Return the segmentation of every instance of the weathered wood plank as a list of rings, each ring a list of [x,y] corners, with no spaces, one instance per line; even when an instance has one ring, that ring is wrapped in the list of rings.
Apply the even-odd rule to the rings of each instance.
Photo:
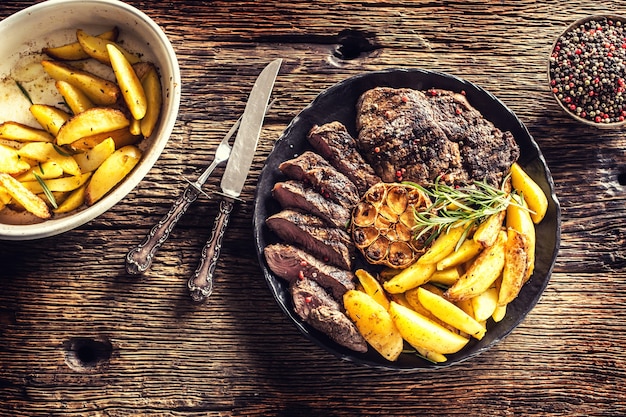
[[[163,155],[141,184],[112,210],[79,229],[59,236],[32,242],[0,242],[0,415],[111,416],[150,415],[177,416],[276,416],[435,415],[615,416],[626,414],[625,389],[626,253],[624,131],[602,131],[581,126],[564,117],[546,90],[547,55],[554,37],[571,21],[591,13],[624,10],[624,1],[522,2],[347,1],[290,2],[272,1],[129,1],[155,19],[164,29],[178,53],[183,77],[182,102],[178,122]],[[563,215],[562,244],[552,280],[537,306],[515,331],[493,349],[463,364],[433,372],[399,372],[375,370],[343,362],[309,342],[285,319],[263,280],[252,242],[252,202],[256,179],[271,148],[291,119],[322,90],[350,76],[367,71],[394,67],[423,68],[452,73],[478,84],[493,93],[520,116],[541,147],[554,177]],[[244,108],[249,90],[260,68],[277,56],[285,59],[274,93],[278,101],[268,114],[249,181],[241,196],[250,203],[239,207],[231,222],[217,273],[215,292],[206,306],[190,303],[185,282],[194,270],[217,209],[216,202],[203,197],[191,207],[158,254],[151,270],[139,278],[125,274],[124,256],[162,216],[184,184],[182,178],[193,179],[210,160],[219,141]],[[0,4],[0,18],[7,16],[32,2],[14,1]],[[219,186],[219,175],[206,184],[209,191]]]

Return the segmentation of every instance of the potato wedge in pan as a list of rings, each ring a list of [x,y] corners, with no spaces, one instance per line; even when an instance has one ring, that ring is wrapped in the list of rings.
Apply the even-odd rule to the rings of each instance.
[[[507,233],[501,230],[495,243],[480,254],[467,271],[458,281],[447,290],[445,294],[448,299],[456,301],[473,297],[487,290],[495,281],[500,275],[504,267],[505,261],[505,248],[507,237]]]
[[[546,213],[548,205],[547,197],[541,189],[521,167],[521,166],[515,162],[511,168],[511,179],[513,187],[520,192],[528,206],[532,220],[536,225],[542,220]]]
[[[455,353],[461,350],[470,340],[441,326],[418,313],[410,309],[391,301],[389,312],[403,339],[413,346],[422,348],[445,355]]]
[[[395,361],[402,352],[404,343],[401,335],[394,323],[387,309],[379,304],[376,300],[364,292],[354,290],[350,290],[344,294],[343,299],[344,306],[347,314],[355,324],[357,328],[365,340],[377,351],[384,357],[391,361]]]

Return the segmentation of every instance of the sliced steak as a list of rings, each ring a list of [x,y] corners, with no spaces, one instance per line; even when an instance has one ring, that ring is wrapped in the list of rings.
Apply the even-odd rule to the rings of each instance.
[[[438,176],[450,185],[464,185],[476,181],[486,181],[492,185],[500,185],[511,166],[519,156],[519,148],[510,132],[503,132],[483,117],[481,113],[470,105],[465,96],[448,91],[430,90],[426,92],[405,88],[396,89],[385,87],[370,89],[362,94],[357,103],[357,145],[362,155],[384,181],[391,182],[399,179],[411,181],[424,185],[432,184]]]
[[[343,270],[327,264],[311,255],[303,250],[292,245],[279,243],[269,245],[264,248],[264,255],[270,269],[279,277],[289,282],[304,278],[312,279],[328,290],[336,300],[342,300],[343,294],[347,291],[355,288],[353,273],[347,270]]]
[[[311,184],[314,188],[324,196],[339,204],[345,208],[351,210],[354,205],[359,201],[359,193],[355,184],[342,174],[327,161],[319,155],[311,151],[307,151],[299,156],[290,160],[284,162],[279,165],[279,169],[289,178]]]
[[[283,208],[299,209],[310,213],[320,217],[330,225],[340,228],[345,229],[350,221],[351,214],[349,210],[344,207],[325,198],[320,194],[311,188],[305,187],[301,181],[288,180],[288,181],[276,183],[272,190],[273,197],[278,201]]]
[[[349,133],[344,125],[341,122],[335,121],[319,126],[314,126],[310,131],[307,138],[313,147],[321,156],[325,158],[340,172],[347,176],[357,187],[362,196],[370,187],[379,182],[381,182],[381,178],[375,173],[373,169],[363,158],[357,148],[357,144],[355,140]]]
[[[313,255],[333,265],[343,269],[351,269],[356,248],[352,242],[349,234],[344,230],[332,227],[327,227],[325,222],[318,217],[311,214],[302,213],[294,210],[286,209],[273,215],[266,219],[267,226],[282,239],[287,242],[304,248]]]
[[[290,289],[295,311],[302,319],[316,329],[326,334],[330,338],[341,345],[358,352],[367,352],[367,344],[352,321],[345,315],[340,304],[333,299],[321,286],[314,281],[307,279],[297,279],[291,284]]]

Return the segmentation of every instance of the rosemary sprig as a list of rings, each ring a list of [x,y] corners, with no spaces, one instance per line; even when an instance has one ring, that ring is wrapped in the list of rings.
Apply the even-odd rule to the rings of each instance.
[[[33,102],[29,94],[19,81],[15,81],[17,86],[22,93],[28,100],[32,105],[33,103]]]
[[[433,202],[426,210],[414,213],[417,224],[414,228],[417,240],[428,235],[428,241],[434,240],[441,233],[453,227],[465,227],[467,233],[474,225],[478,224],[491,215],[507,209],[509,204],[517,204],[512,198],[510,192],[505,191],[504,186],[509,178],[504,179],[502,188],[497,188],[490,185],[485,181],[474,181],[472,185],[463,187],[454,187],[441,182],[438,177],[431,188],[426,188],[417,184],[411,183],[429,196]]]
[[[33,171],[34,176],[37,181],[41,186],[45,195],[53,207],[54,209],[58,208],[58,205],[54,196],[45,182],[37,173]]]

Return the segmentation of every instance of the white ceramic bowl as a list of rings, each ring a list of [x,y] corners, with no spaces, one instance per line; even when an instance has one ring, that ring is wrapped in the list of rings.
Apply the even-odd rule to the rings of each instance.
[[[159,123],[150,137],[143,140],[139,146],[143,151],[142,159],[122,182],[97,203],[74,213],[33,224],[7,224],[19,222],[19,218],[0,221],[0,240],[25,240],[42,238],[59,234],[82,225],[107,211],[135,188],[155,163],[164,149],[175,124],[179,108],[181,89],[180,71],[174,49],[161,28],[144,13],[129,5],[117,0],[48,0],[20,11],[0,22],[0,89],[0,122],[11,120],[38,126],[28,111],[29,104],[14,82],[17,77],[22,82],[28,82],[30,77],[34,79],[44,72],[40,71],[41,49],[47,46],[59,46],[76,40],[76,29],[82,29],[90,33],[100,33],[117,26],[120,32],[120,38],[127,49],[141,54],[143,60],[153,62],[160,72],[163,91],[163,105]],[[46,102],[54,92],[53,83],[47,83],[50,91],[36,89],[28,90],[34,102]]]

